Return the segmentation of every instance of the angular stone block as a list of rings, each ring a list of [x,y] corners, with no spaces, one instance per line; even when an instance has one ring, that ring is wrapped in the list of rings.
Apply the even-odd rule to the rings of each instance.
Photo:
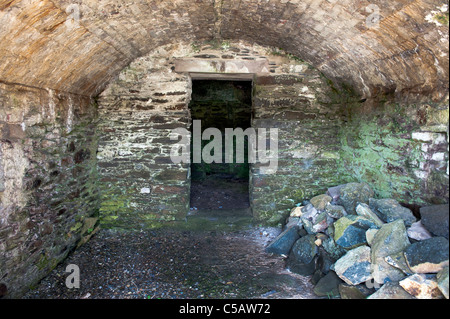
[[[437,205],[420,208],[421,219],[422,225],[435,236],[441,236],[449,239],[449,204],[443,205]]]
[[[365,282],[371,278],[371,265],[370,248],[367,246],[361,246],[349,251],[345,256],[344,256],[337,261],[334,266],[334,269],[337,275],[349,285],[357,285],[361,283]]]
[[[435,278],[428,278],[423,274],[415,274],[406,278],[399,282],[400,286],[411,295],[419,299],[441,299],[444,297],[439,289],[437,281]]]
[[[344,207],[348,214],[356,214],[356,208],[359,203],[368,203],[369,199],[373,197],[375,193],[368,184],[364,183],[349,183],[340,188],[340,194],[339,198],[338,203]]]
[[[434,237],[429,239],[414,243],[407,248],[404,252],[405,257],[409,267],[414,273],[437,273],[445,267],[449,265],[449,241],[443,237]]]
[[[288,256],[291,249],[294,244],[299,238],[298,230],[298,226],[292,226],[283,232],[266,248],[266,252],[280,255],[284,255]]]
[[[334,223],[335,232],[334,233],[334,239],[337,244],[342,247],[346,249],[350,249],[366,244],[366,231],[370,228],[376,228],[375,224],[369,220],[360,216],[353,215],[349,215],[340,219]]]
[[[377,199],[371,198],[369,201],[369,206],[376,215],[384,222],[389,223],[402,218],[406,226],[410,226],[417,221],[411,210],[407,208],[400,205],[396,200],[392,199]]]
[[[407,248],[410,244],[403,221],[398,219],[397,221],[383,225],[374,237],[371,248],[372,272],[373,277],[376,282],[382,284],[391,281],[397,281],[405,277],[404,273],[386,262],[385,257],[401,252]]]

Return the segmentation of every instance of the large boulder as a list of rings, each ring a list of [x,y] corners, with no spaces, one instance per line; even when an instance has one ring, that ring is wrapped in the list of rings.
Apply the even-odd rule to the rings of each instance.
[[[434,237],[429,239],[417,242],[409,246],[404,252],[405,257],[409,267],[414,273],[437,273],[449,265],[449,241],[443,237]]]
[[[401,287],[398,283],[399,282],[389,282],[385,284],[378,290],[373,294],[368,297],[367,299],[416,299],[416,298],[412,296]]]
[[[313,274],[315,270],[316,256],[318,252],[318,248],[315,243],[316,239],[316,235],[306,235],[296,241],[292,248],[287,261],[287,268],[293,272],[299,274],[303,276],[309,276]]]
[[[356,208],[359,203],[368,203],[370,198],[374,197],[374,192],[367,183],[348,183],[341,187],[339,191],[339,197],[338,201],[337,201],[339,205],[343,206],[348,214],[356,214]]]
[[[422,225],[435,236],[444,237],[449,239],[449,203],[444,205],[438,205],[426,207],[422,207],[420,210],[421,218]]]
[[[334,224],[334,239],[337,244],[342,247],[346,249],[352,249],[359,246],[366,244],[366,231],[371,228],[376,228],[377,226],[371,221],[363,217],[355,215],[348,215],[337,220]]]
[[[283,232],[266,248],[266,252],[280,255],[284,255],[288,256],[293,245],[300,237],[298,233],[299,227],[295,225],[290,227]]]
[[[339,277],[346,283],[350,285],[357,285],[361,283],[365,282],[371,279],[371,275],[370,248],[367,246],[361,246],[349,251],[341,258],[336,262],[334,266],[334,270]]]
[[[427,278],[427,276],[423,274],[414,274],[399,282],[400,286],[411,295],[419,299],[441,299],[444,297],[438,287],[438,284],[436,278]]]
[[[375,281],[380,284],[383,284],[390,281],[398,281],[405,277],[405,274],[399,269],[386,262],[385,258],[398,253],[406,249],[410,244],[409,240],[403,220],[396,220],[396,221],[383,225],[375,235],[372,242],[371,249],[372,274]]]
[[[399,219],[403,220],[406,226],[410,226],[417,221],[411,210],[407,208],[400,205],[396,200],[392,199],[378,199],[371,198],[369,201],[369,206],[374,213],[383,221],[389,223]]]

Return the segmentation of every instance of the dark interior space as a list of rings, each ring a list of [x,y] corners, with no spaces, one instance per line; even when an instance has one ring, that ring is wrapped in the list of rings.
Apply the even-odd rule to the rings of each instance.
[[[238,163],[235,151],[232,163],[225,163],[225,129],[229,128],[233,129],[240,128],[244,130],[251,127],[252,101],[252,82],[247,81],[193,80],[192,99],[190,105],[192,120],[201,120],[202,133],[207,128],[217,128],[222,134],[222,146],[221,163],[206,163],[203,157],[201,163],[194,163],[191,151],[191,210],[229,210],[249,208],[249,172],[248,153],[244,152],[244,163]],[[202,140],[202,149],[214,139],[209,140]],[[248,141],[245,137],[243,149],[247,150]],[[236,150],[236,139],[232,149]],[[213,149],[211,155],[216,155]]]

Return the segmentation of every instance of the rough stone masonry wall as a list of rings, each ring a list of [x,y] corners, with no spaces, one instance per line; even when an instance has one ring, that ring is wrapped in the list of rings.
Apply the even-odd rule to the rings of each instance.
[[[189,207],[190,165],[174,165],[170,159],[170,149],[175,142],[170,140],[170,132],[177,127],[190,128],[191,122],[188,106],[191,94],[191,83],[188,74],[189,67],[206,72],[227,73],[214,68],[226,60],[227,66],[234,61],[241,67],[245,61],[265,64],[268,68],[254,76],[252,128],[279,128],[279,160],[277,174],[261,174],[261,163],[252,164],[250,175],[250,198],[254,215],[257,220],[276,224],[284,219],[294,205],[325,191],[327,187],[348,182],[367,182],[373,185],[377,197],[394,198],[406,204],[420,205],[448,201],[448,144],[447,139],[448,103],[428,104],[424,102],[399,101],[388,96],[377,99],[363,100],[349,88],[336,90],[331,82],[315,69],[302,61],[278,49],[225,41],[167,46],[133,62],[101,96],[99,103],[101,122],[99,126],[100,144],[98,155],[102,198],[101,212],[105,226],[130,228],[153,227],[163,222],[184,220]]]
[[[260,167],[266,165],[258,163],[253,168],[251,174],[252,178],[251,199],[253,205],[255,217],[275,224],[283,220],[295,205],[322,192],[325,185],[336,185],[341,181],[341,177],[336,173],[339,157],[339,143],[338,134],[342,121],[340,110],[340,101],[327,80],[317,70],[305,63],[291,58],[274,65],[277,71],[265,76],[257,76],[254,99],[254,117],[252,126],[256,128],[279,128],[279,138],[278,169],[276,173],[267,175],[261,174]]]
[[[339,132],[341,149],[340,154],[341,160],[338,173],[348,182],[355,181],[363,181],[372,184],[378,198],[394,198],[403,203],[410,205],[423,206],[448,203],[449,197],[449,185],[448,126],[449,116],[448,99],[441,103],[435,103],[417,98],[412,101],[397,101],[390,97],[384,97],[383,100],[369,100],[362,103],[348,102],[345,107],[345,121]]]
[[[339,104],[329,98],[333,93],[328,83],[317,71],[301,61],[278,50],[239,43],[212,42],[207,44],[168,46],[134,62],[100,95],[99,104],[101,122],[99,128],[100,139],[98,156],[102,198],[101,212],[103,223],[106,227],[136,228],[157,225],[160,221],[183,221],[189,209],[189,188],[190,180],[189,165],[173,165],[170,158],[170,149],[175,142],[170,140],[170,131],[179,127],[190,128],[191,122],[188,106],[191,93],[191,81],[185,73],[174,73],[172,67],[176,58],[191,58],[187,65],[205,65],[204,73],[213,72],[210,65],[220,65],[216,61],[246,62],[267,63],[264,73],[257,74],[254,88],[253,119],[252,124],[254,128],[279,128],[280,157],[278,173],[271,175],[262,175],[259,164],[254,165],[251,171],[251,202],[255,218],[263,221],[278,222],[293,204],[317,193],[323,192],[326,186],[338,183],[339,179],[336,174],[338,154],[338,130],[340,125]]]
[[[95,131],[96,110],[90,98],[71,94],[16,85],[0,84],[0,279],[1,291],[9,297],[17,297],[44,276],[64,258],[79,243],[89,238],[95,230],[98,215],[96,179],[96,165],[95,154],[97,146]]]
[[[138,59],[123,71],[119,76],[101,95],[99,101],[100,122],[98,128],[100,136],[98,157],[98,163],[100,178],[100,190],[102,201],[100,209],[103,227],[116,227],[134,229],[157,226],[161,222],[168,222],[184,219],[189,208],[189,164],[173,164],[170,157],[171,147],[177,142],[170,139],[170,133],[177,128],[189,128],[190,120],[188,105],[191,94],[191,82],[187,75],[173,73],[172,52],[162,48],[151,55]]]

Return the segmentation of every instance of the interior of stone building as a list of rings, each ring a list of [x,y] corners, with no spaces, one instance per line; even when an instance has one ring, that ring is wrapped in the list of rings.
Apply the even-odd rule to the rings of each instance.
[[[440,0],[142,0],[0,0],[0,299],[32,297],[93,298],[130,297],[187,298],[307,297],[354,296],[356,286],[358,297],[378,296],[396,282],[396,297],[423,297],[407,291],[417,276],[434,285],[432,298],[448,298],[449,98],[448,1]],[[114,285],[112,280],[89,290],[67,288],[65,266],[96,255],[114,264],[112,246],[128,251],[117,258],[131,258],[142,267],[154,258],[168,267],[158,283]],[[361,259],[371,256],[368,273],[357,283],[346,277],[341,260],[355,254]],[[408,265],[407,272],[393,261],[377,261],[382,250],[377,243],[399,235],[397,246],[381,258],[402,254]],[[242,137],[243,160],[239,162],[237,148],[227,163],[227,129],[256,133]],[[414,265],[413,248],[434,241],[438,250],[430,262]],[[59,281],[58,295],[32,294],[51,281]],[[357,223],[356,232],[364,229],[363,242],[353,243],[359,235],[341,241],[347,230]],[[217,134],[215,144],[195,131],[195,122]],[[176,144],[187,152],[187,160],[175,162],[172,157]],[[210,252],[209,258],[187,254],[178,257],[177,249]],[[365,282],[379,278],[380,289],[368,291],[359,287]],[[216,288],[201,293],[192,286],[206,287],[211,277],[217,278]],[[337,282],[333,291],[317,292],[325,279]],[[228,274],[214,272],[225,260],[234,265]],[[195,280],[184,273],[201,263],[205,261]],[[252,262],[275,265],[268,275]],[[196,162],[196,142],[201,149],[212,147]],[[306,245],[314,250],[310,259],[301,261]],[[168,281],[184,275],[183,289]],[[242,249],[242,255],[232,251],[222,257],[220,249]],[[92,276],[103,277],[102,269],[92,266]],[[251,145],[258,149],[256,159],[252,159]],[[244,228],[244,239],[232,237]],[[293,287],[289,292],[279,290],[281,285]],[[205,155],[219,159],[211,164]],[[231,150],[239,137],[231,138]],[[136,268],[143,273],[152,268]]]

